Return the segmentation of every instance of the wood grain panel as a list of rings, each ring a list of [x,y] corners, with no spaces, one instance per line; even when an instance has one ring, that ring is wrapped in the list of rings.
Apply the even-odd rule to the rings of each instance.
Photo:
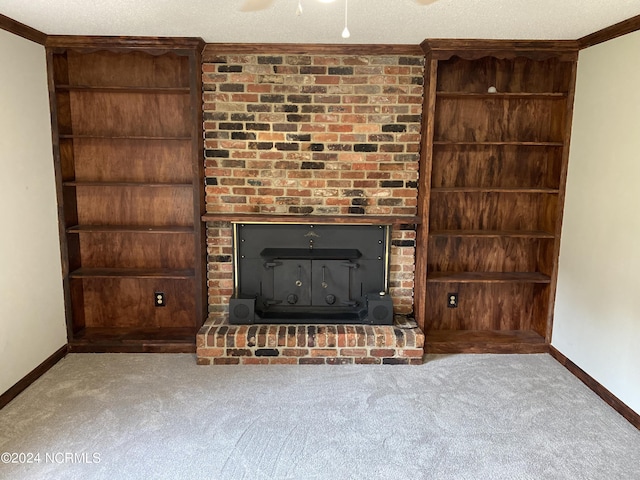
[[[465,330],[461,331],[441,330],[432,330],[426,334],[425,343],[425,352],[431,354],[470,353],[491,353],[514,354],[547,353],[549,349],[543,338],[535,332],[518,330],[512,331],[475,331]]]
[[[428,249],[429,255],[428,268],[430,272],[463,271],[496,272],[539,272],[540,268],[538,255],[541,244],[550,244],[545,248],[552,249],[553,239],[514,238],[510,237],[484,238],[435,237],[431,236]]]
[[[69,289],[69,293],[71,300],[70,304],[66,305],[67,315],[71,317],[72,322],[68,330],[72,333],[85,327],[85,320],[84,299],[83,286],[81,281],[77,279],[68,279]],[[72,338],[70,334],[68,338]]]
[[[532,330],[532,324],[537,308],[536,303],[545,300],[538,294],[546,285],[524,283],[429,283],[427,287],[427,300],[429,307],[426,320],[426,330]],[[448,293],[458,293],[458,308],[447,308]]]
[[[50,52],[50,63],[48,66],[48,70],[49,75],[53,77],[54,86],[61,84],[69,84],[69,77],[67,55],[65,54],[54,54]]]
[[[480,93],[485,93],[490,86],[495,86],[498,92],[518,93],[522,92],[531,93],[564,93],[568,92],[571,76],[571,62],[563,62],[556,58],[539,61],[535,61],[524,57],[507,60],[489,56],[474,60],[466,60],[456,56],[448,60],[439,63],[438,91]]]
[[[577,61],[578,42],[573,40],[491,40],[469,39],[427,39],[421,43],[422,50],[436,60],[446,60],[454,56],[459,56],[466,59],[475,60],[490,56],[502,59],[515,59],[519,57],[525,57],[532,60],[546,60],[552,58],[557,58],[563,61]]]
[[[57,125],[58,132],[62,135],[69,135],[73,133],[71,100],[69,92],[56,92],[55,97],[56,98],[54,114],[56,115]]]
[[[195,344],[197,328],[191,327],[174,328],[170,327],[160,329],[154,328],[105,328],[96,327],[84,329],[77,333],[69,345],[69,351],[76,353],[103,353],[107,352],[126,353],[195,353],[196,346]]]
[[[432,196],[430,212],[430,224],[432,230],[503,230],[554,231],[553,227],[549,228],[539,217],[545,203],[545,197],[553,195],[525,193],[437,192],[432,190]]]
[[[96,139],[78,138],[74,140],[75,160],[75,180],[80,181],[107,182],[192,183],[192,156],[190,140],[139,140],[117,139]]]
[[[188,269],[194,267],[194,243],[192,234],[161,234],[131,233],[127,232],[119,233],[90,233],[78,235],[80,239],[80,249],[82,253],[82,266],[86,268],[143,268]]]
[[[537,212],[539,219],[539,228],[544,231],[553,232],[557,235],[561,234],[557,221],[559,213],[559,195],[544,195],[542,198],[541,208]]]
[[[414,216],[373,216],[369,215],[360,217],[352,215],[337,216],[321,215],[282,215],[260,214],[243,214],[225,213],[217,214],[212,213],[201,216],[202,222],[237,222],[260,223],[264,222],[273,223],[291,223],[314,224],[333,224],[337,223],[344,224],[379,225],[420,224],[421,218]]]
[[[522,98],[509,99],[502,97],[489,98],[485,97],[463,99],[449,98],[441,98],[437,101],[435,119],[435,139],[439,141],[484,142],[498,141],[529,142],[560,142],[564,140],[565,113],[566,101],[561,98],[544,99]]]
[[[428,55],[425,63],[424,78],[423,118],[421,128],[420,162],[418,180],[418,197],[417,214],[421,221],[417,226],[416,231],[414,304],[414,315],[419,326],[424,330],[425,324],[425,313],[428,308],[426,297],[426,286],[428,255],[429,221],[429,214],[431,199],[431,181],[434,158],[434,147],[433,140],[436,97],[436,88],[438,69],[438,63]]]
[[[138,328],[151,327],[159,328],[170,327],[188,327],[195,326],[195,302],[193,279],[176,280],[157,278],[83,278],[82,278],[85,309],[85,322],[87,328],[96,327],[134,327]],[[166,294],[166,307],[154,307],[154,294],[157,290]]]
[[[551,283],[551,277],[550,279],[550,283],[546,285],[538,285],[536,289],[534,289],[533,296],[534,294],[533,303],[533,315],[531,323],[531,329],[547,341],[546,336],[548,327],[547,320],[547,315],[550,301],[550,292],[555,288]]]
[[[188,94],[167,94],[115,93],[84,91],[73,91],[69,93],[71,101],[71,113],[73,120],[73,135],[121,136],[166,136],[189,137],[191,133],[190,128],[190,98]]]
[[[74,147],[73,139],[62,139],[59,141],[60,169],[62,182],[72,181],[75,180],[75,170]]]
[[[59,220],[63,227],[67,227],[78,224],[77,198],[74,190],[65,188],[61,188],[60,196],[62,200],[58,210],[62,210],[62,214],[59,219]]]
[[[401,55],[422,56],[423,52],[419,45],[409,44],[358,44],[354,45],[336,44],[321,44],[277,43],[207,43],[203,50],[202,57],[204,62],[214,61],[218,55],[229,54],[259,54],[274,53],[308,55],[323,55],[327,54],[342,55]]]
[[[189,64],[188,57],[175,55],[171,53],[157,56],[149,55],[143,52],[130,52],[125,54],[107,51],[99,51],[88,53],[81,53],[68,51],[68,66],[72,85],[86,86],[141,87],[189,87]]]
[[[521,188],[534,187],[558,189],[559,183],[559,172],[562,156],[562,149],[558,147],[496,145],[435,145],[433,157],[432,188],[449,187],[517,187]]]
[[[167,225],[186,226],[191,226],[193,221],[193,197],[191,188],[169,187],[88,187],[79,186],[67,188],[75,188],[77,192],[78,206],[78,223],[82,225],[152,225],[163,226]]]
[[[203,40],[195,37],[163,37],[141,36],[91,36],[69,35],[47,35],[46,47],[53,49],[66,49],[91,53],[97,50],[117,51],[121,53],[128,53],[132,51],[142,51],[151,55],[160,55],[174,51],[181,51],[186,54],[194,50],[201,51],[204,46]]]

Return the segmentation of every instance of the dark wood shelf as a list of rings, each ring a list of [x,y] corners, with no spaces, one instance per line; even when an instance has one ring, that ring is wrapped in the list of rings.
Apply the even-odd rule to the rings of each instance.
[[[553,100],[562,99],[567,97],[567,93],[557,92],[497,92],[493,93],[485,92],[457,92],[437,91],[436,93],[437,97],[444,98],[485,98],[519,99],[546,99]]]
[[[519,187],[436,187],[431,189],[431,193],[449,193],[453,192],[468,193],[527,193],[556,194],[560,193],[558,189],[528,187],[523,188]]]
[[[69,181],[62,184],[66,187],[72,186],[91,187],[142,187],[146,188],[153,187],[166,187],[191,188],[194,186],[190,183],[176,183],[162,182],[158,183],[148,182],[115,182],[101,181],[97,182],[87,181]]]
[[[166,328],[110,328],[92,327],[83,329],[74,333],[73,338],[69,343],[70,352],[85,352],[98,353],[102,352],[139,353],[147,352],[154,353],[194,353],[197,328],[178,328],[174,327]]]
[[[113,268],[80,268],[69,273],[69,278],[152,278],[175,279],[189,279],[194,278],[195,274],[194,270],[174,269],[135,269]]]
[[[263,222],[276,223],[297,223],[320,224],[353,224],[376,225],[389,225],[412,224],[422,223],[420,217],[414,216],[353,216],[345,215],[341,216],[309,215],[274,215],[266,213],[262,214],[258,213],[254,214],[216,214],[210,213],[202,216],[202,222],[213,222],[222,221],[240,223],[244,222],[251,223],[259,223]]]
[[[428,273],[427,282],[450,283],[539,283],[546,284],[550,283],[550,277],[541,273],[535,272],[432,272]]]
[[[546,353],[550,350],[544,338],[534,331],[526,330],[510,330],[506,331],[500,330],[430,330],[425,333],[425,352],[431,354],[454,353]]]
[[[434,140],[433,144],[437,146],[502,146],[500,145],[509,146],[520,146],[563,147],[565,143],[561,142],[515,141],[452,141]]]
[[[177,226],[139,226],[117,225],[77,225],[67,228],[67,233],[132,233],[155,234],[191,234],[195,231],[193,227]]]
[[[505,237],[520,238],[530,238],[551,239],[555,238],[554,234],[548,232],[540,231],[498,230],[442,230],[440,231],[433,231],[429,233],[430,236],[445,237],[459,237],[482,238],[501,238]]]
[[[73,134],[63,134],[59,135],[59,139],[101,139],[124,140],[192,140],[192,136],[163,136],[141,135],[95,135]]]
[[[155,87],[135,86],[108,86],[86,85],[76,85],[60,84],[55,87],[57,91],[83,91],[96,92],[119,93],[138,93],[161,94],[183,94],[190,95],[190,87],[163,87],[159,86]]]

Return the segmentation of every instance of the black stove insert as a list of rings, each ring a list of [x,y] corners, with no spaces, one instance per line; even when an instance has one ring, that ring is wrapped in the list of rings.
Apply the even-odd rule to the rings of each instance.
[[[234,224],[234,270],[235,290],[230,302],[230,324],[270,323],[294,323],[393,324],[392,302],[388,292],[388,277],[390,234],[390,225],[303,224],[239,224]]]

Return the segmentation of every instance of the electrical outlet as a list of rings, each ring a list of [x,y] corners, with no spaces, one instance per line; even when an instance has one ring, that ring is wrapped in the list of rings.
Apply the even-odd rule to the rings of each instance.
[[[154,292],[154,305],[157,307],[162,307],[166,306],[166,302],[165,293],[163,292]]]
[[[447,296],[447,307],[450,308],[457,308],[458,306],[458,293],[448,293]]]

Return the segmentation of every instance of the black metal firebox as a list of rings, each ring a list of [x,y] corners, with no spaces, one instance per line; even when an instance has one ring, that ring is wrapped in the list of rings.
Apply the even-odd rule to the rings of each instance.
[[[234,225],[234,268],[235,290],[230,302],[230,324],[270,323],[298,323],[393,324],[392,302],[388,292],[390,225],[300,224],[271,223],[267,224],[238,224]]]

